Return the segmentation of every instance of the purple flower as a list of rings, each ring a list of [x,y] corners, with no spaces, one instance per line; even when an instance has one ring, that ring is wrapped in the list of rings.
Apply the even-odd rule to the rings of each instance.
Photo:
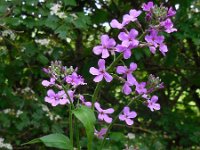
[[[82,104],[90,108],[92,105],[92,103],[91,102],[87,102],[84,97],[83,95],[79,95],[79,99],[81,100]]]
[[[126,106],[125,108],[124,106],[123,112],[124,113],[119,115],[119,119],[122,121],[125,121],[127,125],[133,125],[134,122],[133,119],[134,118],[138,115],[137,114],[135,111],[130,111],[130,108]]]
[[[131,43],[128,42],[124,42],[120,45],[117,45],[116,47],[116,51],[122,53],[123,53],[124,60],[125,59],[129,59],[130,58],[132,54],[131,49],[132,49],[129,44]]]
[[[134,10],[136,9],[131,9],[129,12],[129,14],[125,14],[123,17],[123,22],[124,24],[128,24],[130,22],[135,22],[136,21],[138,16],[143,12],[139,10],[140,11]]]
[[[145,2],[142,6],[143,11],[150,12],[151,10],[154,6],[153,2],[148,2],[146,5]]]
[[[138,94],[143,94],[147,93],[147,89],[145,88],[146,84],[146,82],[140,82],[142,83],[137,83],[136,85],[136,89],[134,90],[136,90]]]
[[[159,49],[161,53],[165,56],[165,53],[168,52],[168,49],[166,45],[162,43],[162,44],[159,45]]]
[[[137,68],[137,64],[132,62],[131,64],[130,62],[130,68],[128,68],[125,66],[118,66],[116,71],[117,71],[118,74],[122,74],[127,78],[128,84],[129,82],[132,86],[133,85],[137,83],[135,78],[132,74],[134,70],[135,71]]]
[[[97,110],[99,114],[98,115],[98,119],[103,121],[103,120],[107,123],[111,123],[112,122],[112,118],[108,116],[108,114],[112,114],[114,111],[114,109],[112,108],[107,109],[103,110],[100,106],[101,105],[97,102],[95,102],[95,107]]]
[[[132,91],[131,87],[129,87],[133,85],[131,84],[130,83],[126,81],[123,86],[122,88],[122,92],[126,95],[129,95]]]
[[[164,27],[165,28],[165,32],[170,33],[175,32],[178,30],[175,28],[173,28],[173,24],[171,20],[172,19],[167,18],[169,19],[165,19],[167,20],[161,22],[160,25]]]
[[[95,135],[98,139],[103,139],[105,134],[106,134],[107,130],[107,128],[103,128],[99,131],[97,131],[96,128],[94,133]]]
[[[127,24],[123,23],[120,23],[115,19],[114,19],[110,22],[110,26],[113,28],[121,29]]]
[[[167,15],[169,17],[171,17],[175,15],[176,13],[176,12],[171,6],[168,10]]]
[[[112,50],[116,44],[115,40],[113,38],[109,38],[109,36],[107,35],[102,35],[101,38],[101,45],[95,46],[93,49],[94,54],[98,55],[102,54],[102,58],[106,58],[110,56],[109,51],[110,50]]]
[[[70,100],[67,98],[67,96],[65,92],[63,91],[65,90],[62,90],[56,93],[51,89],[47,91],[47,96],[45,98],[45,102],[47,102],[51,104],[52,106],[56,106],[60,104],[60,105],[64,105],[71,102],[70,101],[71,100],[73,103],[73,98],[74,92],[70,90],[68,91],[69,97],[70,95]]]
[[[152,111],[156,110],[160,110],[160,104],[156,103],[158,101],[158,97],[154,95],[155,96],[151,96],[153,97],[149,100],[147,100],[148,105],[147,105],[150,109]]]
[[[55,78],[50,78],[50,81],[46,80],[44,80],[42,81],[42,85],[46,87],[51,86],[55,84]]]
[[[145,38],[145,39],[149,44],[149,48],[152,53],[155,54],[157,46],[158,48],[159,46],[159,49],[164,56],[165,56],[165,54],[168,50],[166,45],[163,43],[164,39],[164,36],[160,36],[158,35],[158,31],[154,29],[153,28],[150,32],[150,35],[146,35]]]
[[[98,62],[99,69],[97,69],[93,67],[91,67],[89,71],[92,75],[96,75],[96,76],[93,80],[94,82],[98,82],[102,81],[103,77],[107,82],[111,82],[113,78],[110,74],[106,72],[105,64],[105,60],[104,59],[100,59]]]
[[[134,29],[131,29],[131,31],[129,33],[121,32],[120,33],[118,36],[118,37],[122,42],[123,43],[124,42],[129,45],[129,47],[133,48],[138,46],[139,42],[140,41],[136,40],[136,38],[138,35],[138,31]]]
[[[158,35],[158,31],[154,29],[153,28],[150,32],[150,35],[146,35],[145,38],[145,40],[153,46],[156,47],[160,44],[163,43],[164,39],[164,36],[160,36]]]
[[[84,83],[84,80],[82,76],[77,74],[78,73],[74,72],[70,75],[67,75],[65,78],[65,80],[67,83],[72,85],[73,86],[84,85],[87,83]]]

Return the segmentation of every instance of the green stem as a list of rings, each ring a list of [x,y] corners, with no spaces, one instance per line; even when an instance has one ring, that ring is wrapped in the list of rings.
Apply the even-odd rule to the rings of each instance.
[[[78,150],[82,150],[80,149],[80,145],[79,132],[79,128],[77,119],[75,119],[76,131],[75,130],[76,134],[77,148]]]
[[[108,127],[107,131],[103,139],[100,149],[103,149],[104,145],[105,145],[106,139],[108,136],[109,132],[118,118],[119,116],[123,111],[123,108],[118,115],[114,118],[112,122]],[[130,106],[133,102],[135,100],[141,97],[141,95],[139,95],[137,96],[130,101],[127,105],[128,106]]]
[[[72,105],[70,102],[69,109],[69,121],[70,135],[70,141],[72,146],[72,150],[73,150],[73,118],[72,109]]]

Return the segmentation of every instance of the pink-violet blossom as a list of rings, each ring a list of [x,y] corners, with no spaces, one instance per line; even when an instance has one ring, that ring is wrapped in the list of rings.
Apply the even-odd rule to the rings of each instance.
[[[142,83],[137,83],[136,85],[136,89],[134,90],[136,90],[138,94],[143,94],[147,93],[147,89],[145,88],[146,86],[146,82],[140,82]]]
[[[131,65],[130,66],[128,69],[127,66],[118,66],[116,70],[118,74],[123,74],[124,76],[125,77],[126,77],[128,82],[133,85],[136,84],[136,80],[134,76],[132,74],[137,68],[137,64],[133,62],[129,64]]]
[[[109,36],[107,35],[102,35],[101,38],[101,45],[95,46],[93,49],[94,54],[99,55],[101,54],[102,56],[102,58],[108,58],[110,56],[109,51],[112,52],[114,47],[116,44],[115,40],[113,38],[109,38]]]
[[[47,96],[45,98],[45,102],[47,102],[51,104],[52,106],[56,106],[60,104],[60,105],[64,105],[71,102],[70,101],[71,99],[72,103],[73,101],[74,92],[71,90],[68,91],[68,94],[70,98],[70,100],[68,98],[64,90],[59,91],[56,93],[51,89],[50,88],[47,92]]]
[[[55,78],[50,78],[50,81],[46,80],[43,80],[42,83],[43,86],[47,87],[51,86],[55,84]]]
[[[114,111],[114,109],[112,108],[107,109],[103,110],[100,106],[101,105],[97,102],[95,102],[95,108],[97,109],[98,113],[98,119],[102,121],[105,121],[107,123],[111,123],[112,122],[112,118],[108,116],[108,114],[112,114]]]
[[[148,4],[144,3],[142,6],[143,11],[150,12],[151,10],[154,6],[153,2],[149,1],[151,2],[146,3]]]
[[[83,85],[87,84],[85,83],[83,78],[80,74],[79,76],[76,72],[74,72],[70,75],[67,75],[65,78],[65,80],[67,83],[72,85],[73,86]]]
[[[94,135],[99,139],[103,139],[105,134],[106,134],[107,130],[107,128],[103,128],[99,131],[98,131],[95,129]]]
[[[123,41],[122,42],[123,44],[123,42],[129,45],[129,47],[134,48],[138,46],[139,42],[136,38],[138,35],[138,31],[134,29],[131,29],[129,33],[121,32],[120,33],[118,36],[119,40]]]
[[[165,32],[170,33],[178,31],[177,30],[177,29],[173,27],[173,23],[172,23],[171,19],[167,18],[169,19],[165,19],[167,20],[161,22],[161,23],[159,24],[165,28]]]
[[[104,59],[100,59],[98,62],[98,65],[99,69],[97,69],[93,67],[91,67],[89,71],[91,74],[96,76],[93,80],[94,82],[98,82],[102,81],[103,77],[106,81],[107,82],[111,82],[113,78],[108,72],[106,72],[105,64],[105,60]]]
[[[123,113],[119,115],[119,119],[122,121],[125,121],[127,125],[133,125],[134,124],[133,117],[134,119],[137,115],[138,114],[134,111],[130,111],[130,109],[127,105],[125,108],[124,106]]]
[[[147,103],[147,105],[150,109],[152,111],[156,110],[160,110],[160,104],[156,103],[158,101],[158,97],[154,95],[155,96],[151,96],[153,97],[149,100],[147,100],[148,105]]]

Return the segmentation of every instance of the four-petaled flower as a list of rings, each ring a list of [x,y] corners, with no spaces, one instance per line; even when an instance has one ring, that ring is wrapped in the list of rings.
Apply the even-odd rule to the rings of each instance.
[[[155,96],[151,96],[153,97],[149,100],[147,100],[148,105],[147,103],[147,105],[150,109],[152,111],[156,110],[160,110],[160,104],[156,103],[158,101],[158,97],[154,95]]]
[[[92,105],[92,103],[85,100],[84,96],[83,95],[79,95],[79,98],[83,105],[84,105],[90,108]]]
[[[126,81],[123,86],[122,88],[122,92],[126,95],[129,95],[132,91],[131,86],[133,86],[133,85]]]
[[[79,75],[75,72],[74,71],[71,75],[67,75],[65,78],[65,80],[67,83],[72,85],[73,86],[84,85],[87,83],[84,83],[84,81],[83,77]]]
[[[56,106],[60,104],[60,105],[64,105],[71,102],[70,101],[71,99],[72,103],[73,101],[74,92],[71,90],[68,91],[68,94],[70,98],[70,100],[68,98],[65,92],[63,91],[65,90],[62,90],[56,93],[51,89],[50,88],[47,92],[47,96],[45,97],[45,101],[49,103],[53,106]]]
[[[160,36],[158,35],[158,31],[154,29],[153,28],[150,32],[150,35],[146,35],[145,38],[146,41],[148,42],[150,51],[154,54],[155,54],[157,46],[158,48],[159,46],[159,49],[164,56],[165,56],[165,54],[168,50],[166,45],[163,43],[164,39],[164,36]]]
[[[92,75],[96,75],[96,76],[93,80],[94,82],[98,82],[102,81],[103,77],[107,82],[111,82],[113,78],[110,74],[106,72],[105,64],[105,60],[104,59],[100,59],[98,62],[99,69],[97,69],[93,67],[91,67],[89,71]]]
[[[145,88],[146,84],[146,82],[140,82],[142,83],[137,83],[136,85],[136,89],[134,90],[136,90],[138,94],[143,94],[147,93],[147,89]]]
[[[123,112],[124,113],[119,115],[119,119],[122,121],[125,121],[127,125],[133,125],[134,122],[133,119],[134,118],[138,115],[137,114],[135,111],[130,111],[130,108],[126,106],[125,108],[124,106]]]
[[[145,2],[142,6],[143,11],[150,12],[153,7],[154,9],[154,5],[153,2],[149,1],[151,2],[148,2],[146,5]]]
[[[107,128],[103,128],[99,131],[98,131],[95,129],[94,135],[99,139],[103,139],[105,134],[106,134],[107,130]]]
[[[171,20],[172,19],[167,18],[169,19],[165,19],[167,20],[161,22],[160,25],[164,27],[165,28],[165,32],[170,33],[175,32],[178,30],[175,28],[173,28],[173,24]]]
[[[169,17],[171,17],[175,15],[176,13],[176,12],[171,6],[168,10],[167,15]]]
[[[126,77],[128,82],[133,85],[137,83],[135,78],[132,74],[134,70],[135,71],[137,68],[137,64],[133,62],[131,63],[130,64],[130,68],[128,68],[125,66],[118,66],[117,68],[117,72],[118,74],[122,74]]]
[[[101,38],[101,45],[95,46],[93,49],[94,54],[98,55],[102,54],[102,58],[108,58],[110,56],[109,51],[112,53],[113,51],[114,53],[114,47],[116,44],[115,40],[113,38],[109,38],[109,36],[107,35],[102,35]]]
[[[95,104],[95,108],[97,109],[98,113],[98,119],[102,121],[104,120],[106,123],[111,123],[112,122],[112,118],[108,116],[108,114],[112,114],[114,111],[114,109],[112,108],[107,109],[103,110],[100,106],[100,105],[97,101]]]
[[[136,38],[138,35],[138,31],[134,29],[131,29],[129,33],[121,32],[120,33],[118,36],[118,37],[120,41],[121,39],[122,43],[126,43],[121,45],[127,45],[131,48],[134,48],[138,46],[139,42]]]
[[[42,85],[46,87],[51,86],[55,84],[55,78],[50,78],[50,81],[46,80],[44,80],[42,81]]]
[[[134,10],[136,9],[131,9],[129,12],[129,14],[125,14],[123,17],[123,20],[124,24],[128,24],[130,22],[135,22],[136,21],[138,16],[143,12],[139,10],[140,11]]]

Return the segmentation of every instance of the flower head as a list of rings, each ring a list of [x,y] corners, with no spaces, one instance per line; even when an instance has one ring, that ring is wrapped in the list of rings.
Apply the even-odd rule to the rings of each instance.
[[[131,64],[130,62],[130,68],[128,68],[125,66],[118,66],[117,68],[117,72],[118,74],[122,74],[126,77],[128,82],[133,85],[137,83],[135,78],[132,74],[134,70],[135,71],[137,68],[137,64],[132,62]]]
[[[123,17],[123,22],[124,24],[128,24],[130,22],[135,22],[136,21],[138,16],[143,12],[139,10],[140,11],[134,10],[136,9],[131,9],[129,12],[129,14],[125,14]]]
[[[70,100],[67,98],[67,96],[65,92],[63,91],[65,90],[62,90],[56,93],[51,89],[47,91],[47,96],[45,97],[45,101],[49,103],[53,106],[56,106],[60,104],[60,105],[64,105],[71,102],[70,101],[71,100],[73,103],[73,98],[74,92],[70,90],[68,91],[68,95],[70,96]]]
[[[136,86],[136,90],[138,94],[145,94],[147,91],[146,87],[145,89],[146,83],[147,82],[140,82],[142,83],[137,83]]]
[[[97,69],[93,67],[91,67],[89,71],[92,75],[96,75],[96,76],[93,81],[95,82],[99,82],[102,81],[103,77],[107,82],[111,82],[113,78],[110,74],[106,72],[105,64],[105,60],[104,59],[100,59],[98,62],[99,69]]]
[[[147,105],[150,109],[152,111],[156,110],[160,110],[160,104],[156,103],[158,101],[158,97],[154,95],[155,96],[151,96],[153,97],[149,100],[147,100],[148,105]]]
[[[131,86],[133,85],[131,84],[127,81],[126,81],[123,86],[122,88],[122,92],[126,95],[129,95],[132,91]]]
[[[138,31],[134,29],[131,29],[131,31],[129,33],[121,32],[120,33],[118,36],[119,39],[123,42],[127,43],[129,46],[129,47],[133,48],[138,46],[139,42],[140,41],[136,40],[137,34],[138,36]]]
[[[98,55],[102,54],[102,58],[106,58],[110,56],[109,51],[113,49],[116,44],[115,40],[113,38],[109,38],[109,36],[107,35],[102,35],[101,38],[101,45],[95,46],[93,49],[94,54]]]
[[[107,128],[103,128],[99,131],[97,131],[96,128],[94,133],[95,135],[98,139],[103,139],[105,134],[106,134],[107,130]]]
[[[73,86],[84,85],[87,83],[84,83],[84,80],[82,76],[77,74],[78,73],[74,72],[70,75],[67,75],[65,78],[65,80],[67,83],[72,85]]]
[[[92,103],[85,100],[84,96],[83,95],[79,95],[79,98],[83,105],[88,106],[86,107],[91,107],[92,105]]]
[[[133,119],[134,118],[138,115],[137,114],[135,111],[130,111],[130,108],[126,106],[125,108],[124,106],[123,113],[119,115],[119,119],[122,121],[125,121],[127,125],[133,125],[134,122]]]
[[[46,80],[43,80],[42,83],[43,86],[47,87],[51,86],[55,84],[55,78],[50,78],[50,81]]]
[[[167,18],[169,19],[165,19],[167,20],[161,22],[160,25],[164,27],[165,28],[165,32],[170,33],[175,32],[178,30],[175,28],[173,28],[173,24],[171,20],[172,19]]]
[[[108,114],[112,114],[114,111],[114,109],[112,108],[107,109],[103,110],[100,106],[100,105],[97,101],[95,104],[95,108],[96,108],[99,114],[98,115],[98,119],[103,121],[103,120],[107,123],[111,123],[112,122],[112,118],[108,116]]]
[[[168,10],[167,15],[169,17],[171,17],[175,15],[176,13],[176,12],[171,6]]]
[[[153,2],[148,2],[146,5],[145,2],[142,6],[143,11],[150,12],[151,10],[154,6]]]

